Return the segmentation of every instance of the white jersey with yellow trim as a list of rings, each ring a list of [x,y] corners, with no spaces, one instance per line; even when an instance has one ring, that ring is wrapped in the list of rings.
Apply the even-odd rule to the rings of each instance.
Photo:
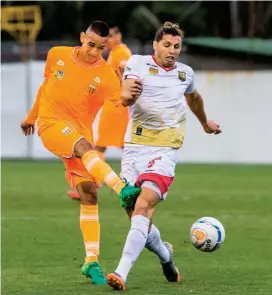
[[[178,149],[182,146],[185,132],[185,124],[187,107],[187,103],[184,94],[189,94],[195,91],[194,80],[194,73],[192,68],[182,63],[176,62],[175,67],[169,70],[158,65],[153,56],[132,55],[129,59],[123,75],[123,79],[139,79],[142,83],[144,89],[134,105],[130,106],[129,114],[129,122],[125,137],[125,143],[130,144],[137,144],[164,147],[170,147]]]

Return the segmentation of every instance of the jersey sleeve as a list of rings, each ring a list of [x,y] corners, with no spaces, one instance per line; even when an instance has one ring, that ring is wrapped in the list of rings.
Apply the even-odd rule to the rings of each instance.
[[[111,65],[114,69],[117,67],[116,58],[114,52],[110,52],[107,62],[110,66]]]
[[[115,72],[120,80],[122,80],[122,78],[125,66],[126,66],[127,62],[131,55],[131,53],[128,49],[124,48],[121,48],[117,51],[115,51],[111,52],[108,60],[108,64],[109,64],[114,68]]]
[[[107,73],[105,77],[104,76],[104,80],[102,88],[102,97],[105,103],[106,102],[110,102],[117,106],[121,103],[120,96],[121,98],[121,90],[120,81],[115,73],[113,68],[109,66],[109,69],[105,71]]]
[[[118,66],[124,68],[126,67],[128,61],[131,56],[131,53],[129,49],[127,48],[123,48],[119,53],[117,58],[118,60]]]
[[[28,123],[29,124],[35,124],[36,121],[38,117],[40,99],[43,94],[46,84],[46,82],[49,77],[51,71],[51,67],[53,58],[53,51],[54,49],[53,48],[48,51],[45,67],[44,72],[44,77],[45,79],[40,87],[36,96],[34,104],[33,103],[32,107],[24,121]]]
[[[140,67],[141,63],[140,56],[138,55],[132,55],[129,59],[124,70],[123,77],[124,81],[126,79],[138,79],[140,80],[142,78],[141,75]]]
[[[116,74],[117,75],[119,80],[122,80],[122,72],[120,68],[119,67],[119,60],[118,55],[114,52],[112,52],[109,57],[108,62],[109,66],[110,64],[111,66],[114,70]]]
[[[190,83],[187,88],[185,92],[185,94],[190,94],[194,92],[195,90],[194,76],[194,72],[193,69],[189,67],[188,78],[189,80],[190,78]]]
[[[44,80],[44,81],[40,87],[36,96],[36,98],[34,104],[33,103],[32,107],[24,121],[29,124],[34,125],[38,117],[39,109],[39,104],[41,96],[43,95],[44,89],[46,85],[47,80]]]

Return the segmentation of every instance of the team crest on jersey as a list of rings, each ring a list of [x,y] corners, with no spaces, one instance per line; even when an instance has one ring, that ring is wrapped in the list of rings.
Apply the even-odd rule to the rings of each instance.
[[[178,71],[178,78],[182,81],[184,82],[186,79],[186,74],[187,73]]]
[[[158,68],[152,67],[152,65],[149,69],[149,74],[153,75],[157,75],[158,73]]]
[[[96,86],[92,84],[90,84],[89,87],[89,92],[90,94],[94,94],[94,93],[96,90]]]
[[[72,133],[71,129],[69,127],[65,127],[62,131],[65,135],[68,135]]]
[[[64,71],[57,69],[54,74],[55,79],[58,80],[62,80],[62,79],[64,75]]]

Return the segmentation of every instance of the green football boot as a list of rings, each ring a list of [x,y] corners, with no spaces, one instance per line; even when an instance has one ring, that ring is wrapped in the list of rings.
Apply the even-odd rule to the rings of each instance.
[[[119,196],[121,204],[122,207],[126,209],[133,209],[136,202],[137,198],[141,192],[141,189],[133,186],[127,183],[124,188],[120,191]]]
[[[82,274],[86,276],[87,277],[92,279],[93,284],[102,285],[106,285],[107,283],[106,279],[104,275],[98,262],[88,262],[90,263],[85,263],[82,267]]]

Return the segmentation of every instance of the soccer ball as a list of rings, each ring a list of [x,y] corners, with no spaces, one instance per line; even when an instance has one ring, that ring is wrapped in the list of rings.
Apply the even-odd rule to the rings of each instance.
[[[212,217],[202,217],[195,221],[192,226],[190,232],[190,237],[191,241],[195,248],[201,251],[206,252],[212,252],[219,248],[224,241],[225,239],[225,231],[223,225],[216,219]]]

